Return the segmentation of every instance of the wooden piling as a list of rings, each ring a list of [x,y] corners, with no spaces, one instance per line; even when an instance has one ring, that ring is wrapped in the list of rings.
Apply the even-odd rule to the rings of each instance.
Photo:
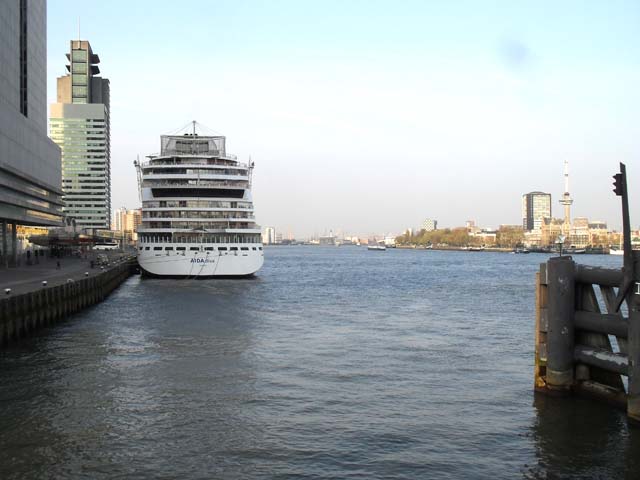
[[[574,324],[575,302],[575,265],[571,257],[566,256],[551,258],[547,264],[548,296],[547,301],[548,319],[546,379],[547,388],[557,393],[568,394],[574,382]]]

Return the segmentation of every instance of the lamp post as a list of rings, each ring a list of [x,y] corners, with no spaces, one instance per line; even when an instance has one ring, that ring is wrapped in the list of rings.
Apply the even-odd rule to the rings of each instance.
[[[557,238],[556,242],[559,246],[559,256],[562,256],[562,247],[566,237],[563,235],[559,235]]]

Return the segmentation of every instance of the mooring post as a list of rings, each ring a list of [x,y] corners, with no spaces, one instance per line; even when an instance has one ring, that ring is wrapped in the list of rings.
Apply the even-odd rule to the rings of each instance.
[[[630,422],[640,425],[640,252],[633,252],[634,256],[634,284],[627,297],[629,310],[628,343],[627,341],[628,355],[628,384],[627,407],[627,415]]]
[[[570,256],[551,258],[547,264],[548,288],[547,306],[548,310],[547,359],[546,380],[548,388],[559,393],[568,393],[574,382],[574,328],[575,306],[575,264]]]

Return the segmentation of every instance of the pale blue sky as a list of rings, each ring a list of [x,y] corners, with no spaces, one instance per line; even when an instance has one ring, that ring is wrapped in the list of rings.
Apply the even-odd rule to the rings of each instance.
[[[575,215],[608,221],[613,228],[620,225],[619,202],[611,191],[611,175],[617,171],[619,160],[627,163],[633,188],[640,189],[640,162],[635,161],[640,149],[640,45],[637,40],[640,2],[396,1],[181,1],[98,1],[52,0],[48,2],[48,65],[50,102],[55,101],[55,78],[63,74],[69,39],[78,37],[78,14],[81,18],[81,34],[100,56],[103,75],[111,80],[113,206],[138,207],[133,159],[159,150],[159,136],[194,119],[227,136],[229,151],[255,160],[254,193],[259,223],[303,236],[331,229],[362,234],[392,232],[419,225],[425,217],[437,218],[442,226],[456,226],[471,218],[484,227],[520,222],[520,197],[531,190],[552,192],[554,215],[560,215],[563,160],[570,161]],[[640,203],[631,206],[634,223],[640,222]]]

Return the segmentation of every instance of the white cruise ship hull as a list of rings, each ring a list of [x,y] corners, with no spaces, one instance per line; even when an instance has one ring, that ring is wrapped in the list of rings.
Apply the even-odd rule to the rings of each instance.
[[[138,245],[138,263],[144,275],[155,277],[193,278],[234,277],[245,277],[254,275],[262,266],[264,262],[264,257],[262,246],[254,243],[250,244],[166,244],[143,243]]]

